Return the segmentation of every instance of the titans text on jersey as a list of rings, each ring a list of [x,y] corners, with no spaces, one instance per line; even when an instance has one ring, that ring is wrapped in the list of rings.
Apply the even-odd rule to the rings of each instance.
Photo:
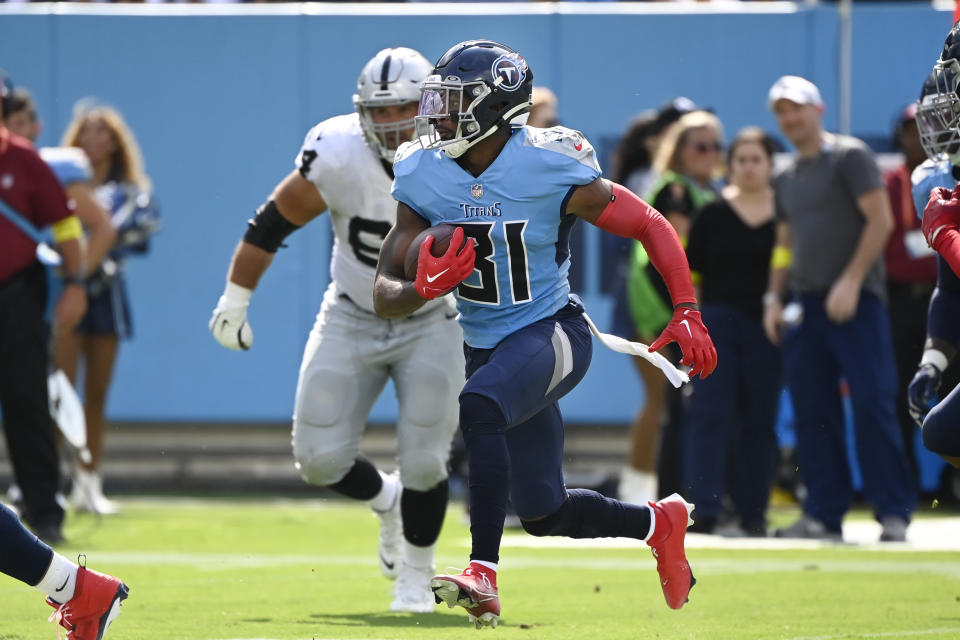
[[[581,133],[561,127],[546,129],[518,126],[494,163],[479,177],[472,176],[439,150],[426,151],[415,141],[399,148],[395,164],[394,197],[433,225],[447,223],[459,225],[476,244],[476,269],[455,291],[466,343],[473,347],[490,349],[511,333],[557,311],[567,303],[570,290],[567,276],[570,265],[568,239],[575,217],[565,213],[565,202],[575,187],[593,182],[601,173],[593,148]]]

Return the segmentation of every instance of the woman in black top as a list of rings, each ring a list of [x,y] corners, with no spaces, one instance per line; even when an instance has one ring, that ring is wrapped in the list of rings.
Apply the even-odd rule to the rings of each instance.
[[[688,498],[697,505],[698,518],[691,531],[712,532],[721,514],[727,476],[731,477],[731,493],[743,531],[749,535],[766,535],[765,513],[776,462],[776,439],[774,430],[780,387],[780,354],[762,330],[762,298],[766,288],[774,237],[774,194],[770,185],[774,145],[762,129],[747,128],[738,134],[729,148],[730,184],[722,191],[722,198],[703,207],[692,222],[687,253],[694,281],[698,285],[703,317],[711,332],[721,365],[711,377],[694,381],[686,418],[687,450],[685,469]]]

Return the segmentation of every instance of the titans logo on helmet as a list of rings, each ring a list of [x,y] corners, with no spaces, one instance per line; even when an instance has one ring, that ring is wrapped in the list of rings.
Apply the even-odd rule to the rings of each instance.
[[[491,69],[491,73],[494,78],[500,78],[502,81],[499,87],[508,91],[513,91],[519,88],[525,79],[527,72],[527,63],[523,58],[516,54],[508,54],[498,57],[494,62]]]

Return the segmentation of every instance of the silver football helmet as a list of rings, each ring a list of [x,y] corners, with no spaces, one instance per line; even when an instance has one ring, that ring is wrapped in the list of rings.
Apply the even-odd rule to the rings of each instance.
[[[960,161],[960,96],[958,90],[960,83],[960,62],[956,58],[945,61],[937,61],[924,83],[920,98],[917,105],[917,123],[921,143],[929,158],[936,160]]]
[[[432,64],[418,52],[405,46],[380,50],[364,67],[357,81],[357,90],[353,97],[353,103],[359,115],[361,125],[368,142],[385,161],[393,162],[396,149],[401,143],[411,140],[414,127],[414,118],[398,122],[382,123],[374,122],[370,110],[375,107],[390,106],[419,102],[421,84],[432,71]]]

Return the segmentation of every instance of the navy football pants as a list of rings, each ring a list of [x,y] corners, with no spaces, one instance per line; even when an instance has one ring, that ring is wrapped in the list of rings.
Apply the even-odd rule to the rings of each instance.
[[[809,493],[803,512],[824,522],[830,530],[840,531],[843,517],[850,506],[853,494],[847,455],[844,420],[839,384],[842,376],[850,387],[857,455],[863,478],[863,493],[874,509],[875,517],[896,516],[909,520],[915,506],[915,488],[895,412],[896,372],[887,310],[876,296],[863,292],[854,319],[839,326],[826,317],[823,296],[800,295],[804,313],[802,324],[788,333],[785,346],[785,375],[795,410],[798,460],[801,474]]]
[[[733,480],[731,491],[741,523],[746,526],[763,526],[777,458],[775,424],[780,393],[781,352],[767,339],[759,319],[740,308],[729,304],[708,304],[703,307],[702,316],[709,329],[721,364],[709,378],[692,378],[685,427],[686,434],[684,471],[687,498],[695,504],[699,517],[718,518],[723,510],[722,499],[726,492],[728,476]],[[727,462],[731,460],[736,467],[728,473]]]
[[[533,519],[555,512],[566,498],[562,469],[563,443],[563,424],[557,401],[575,387],[586,373],[592,356],[592,338],[582,314],[582,305],[571,303],[555,315],[536,322],[510,335],[492,349],[477,349],[466,347],[466,373],[468,379],[460,396],[474,394],[487,398],[499,408],[507,423],[507,445],[509,456],[510,497],[521,519]]]

